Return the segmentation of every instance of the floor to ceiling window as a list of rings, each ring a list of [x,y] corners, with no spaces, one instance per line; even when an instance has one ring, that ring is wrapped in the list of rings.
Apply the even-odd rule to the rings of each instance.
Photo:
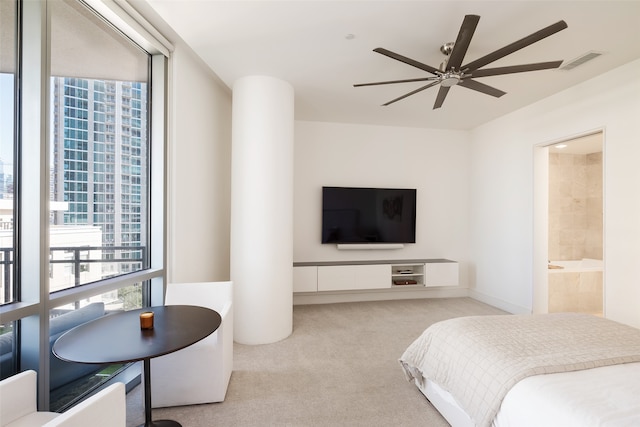
[[[147,268],[148,181],[148,160],[149,54],[120,34],[115,34],[110,26],[79,2],[51,2],[51,84],[50,115],[51,191],[49,240],[51,261],[50,292],[81,285]]]
[[[164,94],[168,48],[139,26],[128,26],[125,11],[112,2],[97,0],[1,0],[0,5],[0,118],[0,281],[2,285],[0,303],[0,373],[3,378],[26,369],[38,370],[40,408],[62,410],[121,370],[123,366],[95,366],[61,362],[50,351],[57,336],[79,323],[113,312],[150,305],[153,293],[162,294],[164,272],[164,187]]]

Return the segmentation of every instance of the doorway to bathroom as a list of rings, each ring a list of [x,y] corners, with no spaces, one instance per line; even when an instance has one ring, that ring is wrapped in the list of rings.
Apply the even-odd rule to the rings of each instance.
[[[541,256],[537,256],[534,290],[534,312],[577,312],[588,313],[602,316],[604,304],[603,261],[603,132],[599,131],[567,140],[536,148],[536,173],[536,182],[539,188],[535,195],[538,202],[536,231],[541,235],[536,240],[543,248],[537,248],[538,255],[546,254],[544,267]],[[539,198],[545,196],[544,204]]]

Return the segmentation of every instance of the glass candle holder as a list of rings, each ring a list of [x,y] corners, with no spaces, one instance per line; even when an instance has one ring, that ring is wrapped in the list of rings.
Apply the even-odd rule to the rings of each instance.
[[[147,312],[142,312],[140,315],[140,328],[143,329],[153,329],[154,325],[154,313],[150,311],[145,311]]]

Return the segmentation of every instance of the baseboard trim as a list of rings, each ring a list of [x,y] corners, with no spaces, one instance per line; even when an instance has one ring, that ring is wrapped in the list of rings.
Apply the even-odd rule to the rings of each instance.
[[[512,314],[532,314],[532,309],[514,304],[508,302],[501,299],[497,298],[478,292],[473,289],[468,289],[468,296],[471,298],[508,312]]]
[[[430,288],[420,288],[400,289],[396,288],[388,290],[350,291],[322,292],[298,293],[294,293],[293,298],[293,305],[300,305],[323,304],[349,302],[381,301],[388,300],[416,299],[425,298],[452,298],[469,297],[468,288],[462,287],[434,287]]]

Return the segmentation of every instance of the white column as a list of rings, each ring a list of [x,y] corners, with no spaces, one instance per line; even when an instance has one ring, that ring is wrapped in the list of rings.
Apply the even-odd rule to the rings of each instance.
[[[293,173],[294,97],[293,88],[286,82],[267,76],[248,76],[235,81],[233,90],[231,229],[231,279],[234,283],[234,337],[236,342],[244,344],[260,344],[276,342],[289,336],[292,331],[293,303],[292,288],[293,238]]]

